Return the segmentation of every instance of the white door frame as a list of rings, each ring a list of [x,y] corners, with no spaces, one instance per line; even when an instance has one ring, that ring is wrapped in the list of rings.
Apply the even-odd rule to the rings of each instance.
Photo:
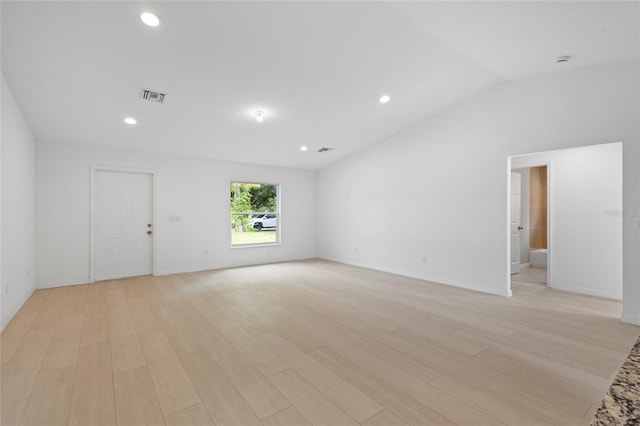
[[[152,183],[152,214],[154,238],[152,238],[152,274],[157,276],[157,247],[158,233],[156,207],[157,199],[156,195],[155,170],[101,165],[91,165],[90,174],[90,184],[91,188],[90,193],[90,275],[89,279],[91,284],[95,282],[95,177],[97,172],[114,172],[138,174],[150,175]]]
[[[517,205],[517,209],[519,212],[518,216],[517,231],[517,239],[520,247],[521,247],[521,230],[523,229],[522,216],[522,175],[513,171],[511,173],[511,184],[513,185],[513,180],[515,176],[518,176],[519,183],[518,186],[520,201],[520,205]],[[518,250],[514,251],[517,253],[517,272],[514,272],[514,257],[513,250],[511,250],[511,265],[510,272],[511,276],[515,275],[520,273],[521,269],[521,257],[520,248],[518,246]],[[513,187],[511,189],[511,222],[512,226],[511,233],[511,240],[513,244],[514,233],[513,224],[514,207],[513,202]]]
[[[547,261],[547,281],[546,286],[552,289],[552,279],[553,249],[554,245],[553,238],[552,210],[553,204],[553,178],[553,160],[544,160],[544,161],[531,159],[530,161],[518,162],[518,169],[545,166],[547,166]],[[507,271],[510,271],[511,265],[511,179],[512,163],[511,159],[516,157],[521,158],[536,154],[525,154],[523,155],[517,155],[509,156],[507,160],[507,213],[507,263],[508,267]],[[511,275],[507,273],[508,296],[512,296],[511,283]]]

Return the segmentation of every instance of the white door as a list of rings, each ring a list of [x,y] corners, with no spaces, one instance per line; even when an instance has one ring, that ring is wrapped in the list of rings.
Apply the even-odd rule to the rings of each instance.
[[[511,175],[511,275],[520,273],[520,230],[522,229],[521,222],[521,174],[512,172]]]
[[[152,274],[152,240],[153,236],[152,217],[152,176],[148,174],[105,171],[96,171],[94,185],[94,280],[102,280],[144,275]]]

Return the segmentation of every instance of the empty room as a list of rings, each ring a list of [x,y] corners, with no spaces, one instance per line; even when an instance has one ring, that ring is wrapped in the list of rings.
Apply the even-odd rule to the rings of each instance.
[[[0,406],[1,425],[419,426],[424,425],[629,425],[640,424],[640,3],[636,1],[282,1],[4,1],[0,2],[1,131]]]

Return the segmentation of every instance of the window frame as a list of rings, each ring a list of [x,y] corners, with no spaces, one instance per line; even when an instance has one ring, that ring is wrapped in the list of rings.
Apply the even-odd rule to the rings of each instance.
[[[264,247],[277,246],[281,245],[281,226],[282,222],[281,217],[281,184],[265,182],[241,180],[230,180],[228,189],[231,190],[233,183],[252,184],[258,184],[262,185],[275,186],[276,190],[276,211],[260,212],[232,212],[231,199],[229,199],[229,211],[230,218],[235,214],[242,214],[251,215],[260,213],[267,214],[276,214],[276,226],[275,230],[276,242],[253,243],[249,243],[233,244],[233,232],[234,234],[233,226],[230,230],[230,249]]]

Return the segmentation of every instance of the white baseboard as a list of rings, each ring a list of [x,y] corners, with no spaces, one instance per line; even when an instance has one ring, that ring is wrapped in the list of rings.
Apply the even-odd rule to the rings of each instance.
[[[563,285],[554,283],[550,288],[558,290],[587,295],[622,301],[622,294],[620,293],[588,289],[578,287],[568,286]]]
[[[155,276],[160,276],[185,273],[220,270],[222,269],[237,268],[282,263],[300,261],[304,260],[319,259],[316,257],[303,257],[301,258],[275,259],[266,260],[261,262],[249,263],[240,263],[218,264],[212,264],[201,266],[163,269],[156,271]]]
[[[13,311],[7,316],[2,318],[2,323],[0,329],[0,331],[4,330],[4,329],[11,321],[17,313],[31,296],[36,289],[35,287],[30,290],[26,292],[21,301]]]
[[[361,262],[346,260],[328,258],[319,256],[318,259],[369,269],[389,273],[396,275],[419,280],[435,284],[444,285],[478,292],[488,294],[504,297],[512,297],[512,293],[511,290],[505,288],[505,292],[494,292],[474,287],[461,283],[453,282],[436,277],[424,276],[416,275],[394,269],[395,268],[381,267],[376,265],[372,265],[365,262]]]
[[[638,317],[633,317],[622,315],[621,318],[623,322],[636,325],[640,325],[640,318]]]
[[[186,273],[197,272],[210,270],[221,269],[214,265],[207,265],[205,266],[198,266],[178,268],[174,268],[164,269],[156,271],[155,276],[161,276],[177,274]]]
[[[45,283],[41,283],[37,285],[38,290],[39,289],[43,289],[60,287],[85,284],[90,284],[90,281],[87,279],[83,280],[78,280],[62,281]]]

